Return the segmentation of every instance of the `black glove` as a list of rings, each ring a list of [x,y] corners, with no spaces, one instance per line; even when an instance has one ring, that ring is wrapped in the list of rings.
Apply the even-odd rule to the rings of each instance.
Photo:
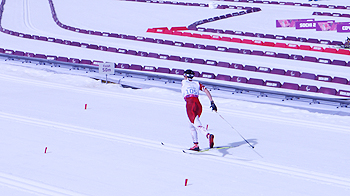
[[[211,104],[210,109],[211,107],[213,111],[217,111],[217,107],[214,102],[215,101],[211,101]]]

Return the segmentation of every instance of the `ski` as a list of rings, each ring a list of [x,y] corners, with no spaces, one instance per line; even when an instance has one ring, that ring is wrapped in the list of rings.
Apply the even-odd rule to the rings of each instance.
[[[199,151],[189,150],[191,149],[187,149],[181,150],[185,153],[190,154],[194,154],[206,152],[214,150],[228,149],[236,147],[234,146],[220,146],[218,147],[208,148],[200,149]]]

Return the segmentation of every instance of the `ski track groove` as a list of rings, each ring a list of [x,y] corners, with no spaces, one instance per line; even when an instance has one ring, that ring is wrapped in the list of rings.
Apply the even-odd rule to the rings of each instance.
[[[8,187],[21,190],[27,192],[43,195],[55,196],[70,195],[83,196],[83,194],[60,188],[34,181],[4,173],[0,172],[0,184],[1,184]]]
[[[163,145],[163,148],[160,148],[161,144],[160,142],[114,133],[107,132],[99,130],[82,127],[66,124],[44,120],[12,114],[0,112],[0,118],[14,121],[22,123],[26,123],[38,126],[43,126],[57,129],[61,131],[67,131],[105,139],[119,141],[138,145],[149,148],[155,150],[170,151],[174,153],[182,154],[181,147],[171,144],[167,145]],[[264,161],[252,160],[250,161],[231,156],[227,157],[217,156],[201,156],[200,158],[212,161],[216,161],[222,163],[237,165],[248,168],[260,170],[273,173],[293,176],[299,178],[306,180],[310,180],[321,183],[349,188],[350,188],[350,179],[326,174],[284,166],[263,162]],[[4,181],[5,175],[0,173],[1,178],[0,182]],[[10,183],[16,186],[23,186],[19,185],[15,182]]]

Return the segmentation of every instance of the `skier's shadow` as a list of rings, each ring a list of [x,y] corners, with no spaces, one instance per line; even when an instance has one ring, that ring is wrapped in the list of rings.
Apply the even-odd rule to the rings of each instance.
[[[247,144],[247,142],[243,140],[244,141],[235,142],[227,144],[229,145],[221,146],[218,147],[226,147],[228,148],[224,148],[218,149],[218,153],[219,151],[222,155],[222,157],[223,157],[227,155],[231,155],[231,152],[230,154],[229,149],[234,148]],[[258,139],[248,139],[247,141],[253,146],[254,146],[258,143],[257,140]]]

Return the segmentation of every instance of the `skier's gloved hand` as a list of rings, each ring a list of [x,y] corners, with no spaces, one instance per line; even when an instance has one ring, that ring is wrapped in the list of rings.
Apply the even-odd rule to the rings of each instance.
[[[215,101],[211,101],[211,106],[209,107],[213,109],[212,110],[217,112],[217,107],[214,102]]]

